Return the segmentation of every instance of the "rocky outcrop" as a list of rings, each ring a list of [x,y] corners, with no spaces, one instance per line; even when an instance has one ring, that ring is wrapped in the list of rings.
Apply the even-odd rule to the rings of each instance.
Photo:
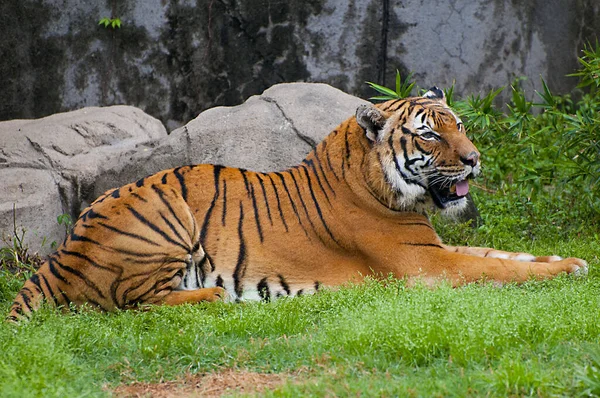
[[[136,108],[125,106],[115,106],[103,108],[88,108],[35,120],[17,120],[0,123],[0,217],[0,231],[5,234],[13,233],[13,219],[18,227],[26,230],[26,241],[32,249],[47,253],[50,249],[48,244],[42,247],[42,242],[61,241],[65,228],[57,223],[57,216],[64,213],[76,218],[82,208],[108,189],[119,186],[164,169],[188,164],[214,163],[260,171],[280,170],[299,163],[309,151],[342,121],[353,115],[358,105],[365,102],[324,84],[294,83],[273,86],[261,95],[252,97],[242,105],[234,107],[218,107],[205,111],[192,121],[168,135],[160,122]]]
[[[14,220],[18,230],[26,229],[26,242],[36,250],[46,243],[41,250],[48,251],[50,242],[62,240],[65,228],[57,223],[57,216],[67,214],[75,217],[95,190],[96,179],[108,170],[120,167],[127,167],[127,155],[137,151],[140,144],[168,136],[164,126],[157,120],[137,108],[126,106],[113,106],[104,108],[86,108],[76,111],[54,115],[36,120],[16,120],[0,123],[0,222],[0,230],[3,235],[14,233]],[[113,184],[121,183],[115,180]]]

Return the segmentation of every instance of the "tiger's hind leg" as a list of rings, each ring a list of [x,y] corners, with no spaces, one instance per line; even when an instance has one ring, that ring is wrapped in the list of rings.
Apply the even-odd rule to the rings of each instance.
[[[205,276],[212,268],[209,257],[205,252],[200,242],[200,232],[195,218],[190,208],[178,191],[167,185],[154,185],[147,187],[140,187],[129,194],[126,190],[122,193],[120,203],[128,211],[122,211],[120,221],[121,227],[112,242],[115,262],[120,265],[120,278],[113,283],[115,297],[119,308],[130,308],[139,305],[174,305],[204,301],[214,301],[226,297],[225,289],[218,288],[203,289]]]

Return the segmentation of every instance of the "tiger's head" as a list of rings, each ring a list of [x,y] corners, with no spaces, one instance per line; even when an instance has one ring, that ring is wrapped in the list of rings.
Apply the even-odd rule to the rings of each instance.
[[[394,100],[375,106],[362,105],[357,109],[356,118],[359,125],[363,128],[371,147],[369,155],[367,178],[371,189],[380,200],[391,208],[416,211],[425,211],[432,208],[442,209],[444,213],[457,213],[466,208],[469,188],[467,180],[478,175],[480,171],[480,153],[466,135],[464,125],[458,116],[448,107],[443,91],[434,86],[421,97],[414,97],[398,100]]]

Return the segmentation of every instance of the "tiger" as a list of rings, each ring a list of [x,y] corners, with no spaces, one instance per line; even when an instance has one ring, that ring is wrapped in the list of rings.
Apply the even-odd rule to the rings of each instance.
[[[359,106],[354,115],[333,130],[300,164],[286,170],[266,173],[210,164],[183,166],[163,171],[107,192],[84,209],[64,242],[24,284],[6,317],[10,322],[27,318],[44,302],[65,308],[87,305],[105,311],[151,305],[176,305],[199,302],[257,300],[263,301],[314,293],[323,287],[336,287],[370,278],[392,277],[430,284],[445,280],[455,286],[483,280],[501,284],[548,278],[564,273],[585,276],[588,264],[582,259],[508,252],[491,248],[444,245],[427,216],[434,210],[450,216],[458,214],[467,206],[470,179],[481,173],[480,153],[465,133],[465,125],[447,103],[444,91],[434,86],[423,95]]]

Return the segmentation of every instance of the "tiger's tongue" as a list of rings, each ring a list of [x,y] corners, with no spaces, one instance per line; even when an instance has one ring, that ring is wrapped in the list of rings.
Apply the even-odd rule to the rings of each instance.
[[[457,182],[456,187],[456,195],[460,197],[466,196],[468,194],[469,190],[469,185],[467,181],[466,180],[462,180],[462,181]]]

